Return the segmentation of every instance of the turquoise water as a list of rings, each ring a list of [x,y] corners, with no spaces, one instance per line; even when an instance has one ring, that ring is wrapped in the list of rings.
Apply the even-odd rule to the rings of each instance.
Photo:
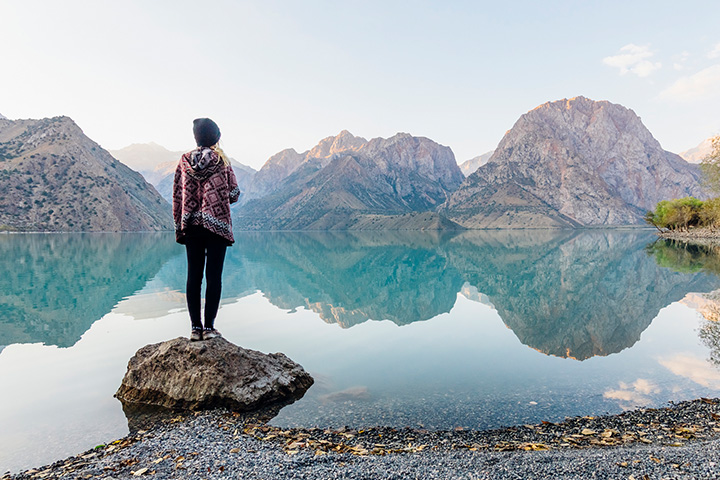
[[[453,234],[404,232],[240,233],[226,260],[222,303],[217,326],[231,342],[265,352],[281,351],[303,365],[317,381],[302,400],[283,409],[271,423],[283,426],[409,426],[433,429],[482,428],[562,419],[566,416],[613,413],[637,406],[660,406],[669,401],[720,395],[719,345],[711,344],[716,323],[705,320],[716,304],[699,294],[720,288],[719,278],[702,270],[703,257],[685,249],[676,256],[672,247],[649,249],[656,237],[646,231],[536,231],[518,232],[496,231]],[[45,464],[125,435],[129,430],[120,403],[113,398],[129,359],[141,346],[190,333],[184,302],[185,259],[172,234],[0,235],[0,454],[0,473]]]

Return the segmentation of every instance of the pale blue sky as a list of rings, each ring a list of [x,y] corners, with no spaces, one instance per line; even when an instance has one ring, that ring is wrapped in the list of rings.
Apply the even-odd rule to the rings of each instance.
[[[320,139],[346,129],[363,137],[390,136],[400,131],[430,138],[453,149],[459,162],[493,149],[521,114],[545,102],[579,95],[621,104],[634,110],[666,149],[679,152],[720,131],[720,1],[507,1],[503,2],[357,1],[80,1],[2,0],[0,7],[0,41],[3,65],[0,81],[0,113],[12,119],[68,115],[105,148],[114,149],[133,143],[154,141],[176,151],[192,148],[191,120],[206,115],[220,124],[225,150],[241,162],[259,168],[269,156],[284,148],[309,149]]]

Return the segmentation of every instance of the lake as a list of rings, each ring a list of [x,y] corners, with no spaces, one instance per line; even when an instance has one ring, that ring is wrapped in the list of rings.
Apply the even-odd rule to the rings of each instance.
[[[316,382],[303,399],[283,409],[270,423],[280,426],[406,426],[433,429],[479,429],[560,420],[568,416],[616,413],[638,406],[661,406],[673,401],[720,395],[720,332],[718,298],[701,294],[720,289],[715,257],[706,250],[659,241],[646,230],[588,231],[365,232],[239,233],[226,258],[222,303],[216,325],[228,340],[247,348],[286,354],[312,374]],[[131,356],[143,345],[190,334],[184,299],[185,267],[184,247],[175,244],[173,234],[0,234],[0,473],[46,464],[126,435],[129,427],[120,403],[113,398]]]

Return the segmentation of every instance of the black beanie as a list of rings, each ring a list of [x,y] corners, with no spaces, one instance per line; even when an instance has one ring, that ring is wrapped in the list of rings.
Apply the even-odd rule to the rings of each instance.
[[[193,133],[198,147],[211,147],[218,143],[221,135],[218,125],[212,120],[208,118],[198,118],[193,121]]]

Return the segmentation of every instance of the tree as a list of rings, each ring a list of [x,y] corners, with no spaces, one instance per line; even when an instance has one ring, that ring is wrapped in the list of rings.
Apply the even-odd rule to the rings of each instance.
[[[703,208],[704,202],[693,197],[685,197],[685,198],[670,200],[664,200],[658,203],[654,212],[648,212],[645,216],[645,221],[655,226],[659,229],[666,228],[672,230],[687,230],[691,227],[699,226],[701,219],[701,213]]]
[[[720,227],[720,197],[716,197],[705,201],[700,212],[700,220],[702,225],[709,227],[713,229]]]
[[[712,139],[712,150],[701,162],[700,167],[704,177],[704,182],[705,186],[715,193],[720,195],[720,134]]]

